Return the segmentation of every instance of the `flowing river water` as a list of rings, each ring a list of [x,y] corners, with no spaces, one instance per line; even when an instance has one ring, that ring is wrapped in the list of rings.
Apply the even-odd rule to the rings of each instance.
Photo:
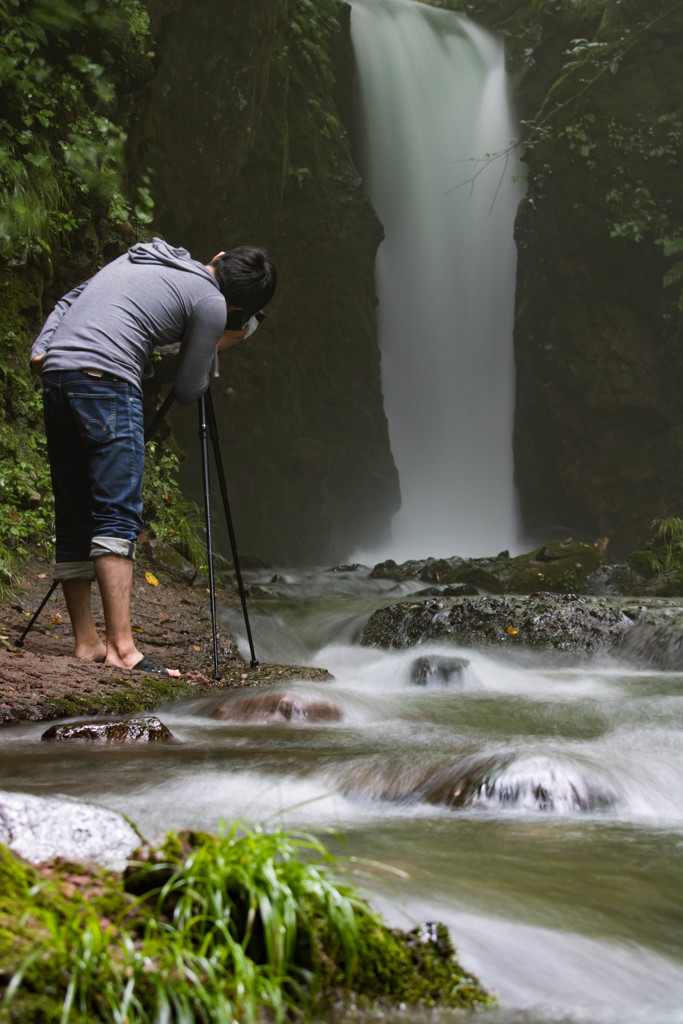
[[[248,574],[250,584],[271,594],[251,603],[251,621],[260,660],[325,666],[335,678],[328,683],[288,683],[286,689],[329,700],[343,710],[343,720],[329,723],[237,724],[212,719],[215,708],[255,693],[237,689],[160,709],[159,714],[181,743],[120,748],[40,743],[41,723],[5,728],[0,734],[2,789],[73,796],[128,813],[150,839],[176,827],[215,829],[239,817],[266,824],[321,830],[339,852],[383,863],[395,873],[373,872],[367,886],[389,920],[404,928],[426,920],[442,920],[449,925],[462,962],[499,996],[499,1006],[477,1018],[495,1024],[676,1024],[683,1021],[683,674],[644,672],[608,660],[559,665],[544,656],[504,656],[439,646],[390,651],[360,646],[360,631],[372,610],[417,590],[420,585],[371,580],[366,571],[285,571]],[[410,680],[414,659],[432,653],[460,656],[468,661],[453,685],[413,685]],[[472,764],[495,766],[469,806],[457,808],[430,801]],[[240,619],[226,616],[223,623],[240,634]]]

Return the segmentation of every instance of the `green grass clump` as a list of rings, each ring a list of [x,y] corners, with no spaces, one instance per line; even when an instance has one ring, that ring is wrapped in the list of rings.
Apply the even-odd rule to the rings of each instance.
[[[488,1005],[489,997],[459,968],[445,927],[433,925],[428,936],[389,930],[354,889],[334,878],[339,862],[315,837],[287,832],[268,833],[235,825],[226,835],[212,836],[199,833],[171,834],[161,848],[143,847],[106,903],[91,896],[57,900],[50,909],[44,886],[57,886],[56,880],[31,886],[21,873],[13,908],[23,906],[20,928],[5,930],[0,906],[0,936],[5,936],[5,971],[0,976],[0,992],[5,989],[0,1021],[13,1020],[30,1005],[33,1021],[104,1021],[113,1024],[155,1024],[203,1021],[221,1024],[310,1017],[324,1007],[347,1000],[360,1004],[407,1002],[451,1006]]]

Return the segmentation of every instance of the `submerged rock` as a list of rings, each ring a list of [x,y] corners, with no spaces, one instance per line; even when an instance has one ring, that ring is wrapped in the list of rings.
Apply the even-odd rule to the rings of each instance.
[[[27,794],[0,791],[0,842],[28,861],[38,863],[58,857],[75,862],[93,861],[103,864],[119,863],[126,859],[139,844],[140,836],[122,815],[101,807],[62,797],[40,797]]]
[[[423,797],[427,802],[454,807],[508,808],[517,810],[565,813],[579,811],[593,811],[605,809],[614,802],[614,796],[587,778],[572,765],[562,763],[545,756],[533,756],[524,758],[490,758],[477,762],[438,769],[424,787]]]
[[[470,664],[469,660],[458,657],[435,655],[417,657],[410,665],[410,684],[422,686],[452,684],[452,683],[463,684],[464,676]]]
[[[243,699],[218,707],[213,713],[212,717],[221,721],[275,723],[298,721],[314,722],[337,721],[343,719],[343,712],[338,706],[330,702],[305,695],[291,692],[276,692]]]
[[[63,741],[97,743],[104,744],[110,743],[131,744],[154,742],[176,742],[175,738],[167,727],[157,718],[153,716],[105,721],[100,720],[53,725],[42,734],[41,741]]]
[[[361,637],[361,645],[394,648],[405,648],[432,640],[446,638],[459,645],[478,647],[512,646],[572,652],[592,652],[612,649],[620,642],[623,634],[633,627],[633,620],[620,609],[591,598],[545,593],[539,593],[524,597],[484,597],[469,599],[443,599],[418,602],[403,602],[377,611],[369,618]]]
[[[611,788],[600,780],[591,778],[588,771],[582,767],[543,755],[523,757],[511,752],[503,752],[493,755],[476,755],[458,760],[451,759],[441,763],[409,763],[399,758],[379,762],[372,760],[353,766],[342,782],[342,791],[351,797],[414,804],[423,802],[455,809],[480,808],[555,813],[592,812],[603,810],[613,805],[616,798]]]

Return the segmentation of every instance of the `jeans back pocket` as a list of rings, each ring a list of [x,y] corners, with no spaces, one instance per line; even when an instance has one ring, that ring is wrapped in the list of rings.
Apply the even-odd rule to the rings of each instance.
[[[104,444],[116,439],[116,396],[111,394],[77,394],[71,393],[70,398],[71,406],[76,418],[81,436],[87,441],[97,444]]]

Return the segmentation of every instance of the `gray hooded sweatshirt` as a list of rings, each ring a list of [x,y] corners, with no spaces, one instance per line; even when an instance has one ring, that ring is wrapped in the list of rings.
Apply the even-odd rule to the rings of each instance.
[[[109,373],[140,388],[142,379],[153,375],[151,357],[154,346],[181,343],[174,384],[175,399],[182,404],[190,403],[206,391],[216,343],[225,329],[227,305],[212,274],[183,248],[175,248],[155,237],[151,243],[139,243],[122,256],[107,265],[93,277],[60,299],[32,347],[31,359],[45,353],[43,372],[66,370],[94,370]]]

